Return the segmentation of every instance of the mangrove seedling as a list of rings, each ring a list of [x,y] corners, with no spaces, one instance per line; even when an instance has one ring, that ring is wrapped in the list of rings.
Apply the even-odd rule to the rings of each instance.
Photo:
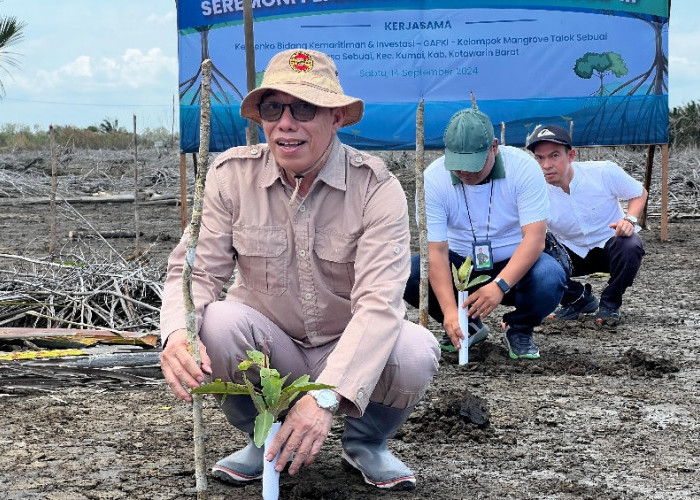
[[[224,382],[220,379],[204,384],[197,388],[190,389],[193,394],[213,394],[222,396],[222,402],[229,395],[250,395],[258,413],[255,420],[254,433],[254,441],[257,448],[262,446],[273,424],[281,413],[287,409],[300,393],[311,390],[335,388],[330,385],[309,381],[309,375],[303,375],[285,387],[284,386],[289,374],[282,378],[276,369],[270,367],[268,355],[256,350],[247,350],[247,359],[240,362],[238,367],[242,372],[244,384],[240,384],[232,382]],[[245,372],[254,367],[259,371],[260,387],[255,386],[248,378]]]

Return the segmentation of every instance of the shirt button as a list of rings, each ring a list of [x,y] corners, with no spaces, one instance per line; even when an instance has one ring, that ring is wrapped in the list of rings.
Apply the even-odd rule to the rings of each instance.
[[[309,300],[312,299],[313,295],[312,293],[307,293],[304,295],[305,299]]]
[[[361,164],[363,161],[363,157],[360,155],[356,155],[354,158],[354,162],[357,164]]]
[[[305,205],[300,205],[299,210],[301,212],[305,212],[306,210],[306,209]]]
[[[395,246],[393,249],[393,252],[396,254],[400,253],[401,250],[399,246]]]
[[[298,255],[302,257],[305,257],[306,253],[305,250],[301,249],[298,251]]]
[[[251,154],[256,155],[257,155],[258,151],[257,148],[251,148],[250,151]]]
[[[364,391],[361,389],[357,391],[357,399],[360,400],[364,399],[364,395],[365,395]]]

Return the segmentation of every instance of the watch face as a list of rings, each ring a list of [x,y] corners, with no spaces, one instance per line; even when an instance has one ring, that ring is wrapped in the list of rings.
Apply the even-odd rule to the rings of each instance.
[[[336,398],[333,392],[329,390],[322,390],[315,395],[319,407],[333,411],[337,410],[338,403]]]

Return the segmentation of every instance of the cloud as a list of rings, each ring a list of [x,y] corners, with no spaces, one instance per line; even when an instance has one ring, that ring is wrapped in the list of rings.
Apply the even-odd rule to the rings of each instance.
[[[174,26],[176,22],[176,13],[174,10],[168,12],[164,15],[158,15],[154,13],[149,15],[146,20],[148,25],[152,23],[163,25]]]
[[[37,71],[35,78],[26,77],[17,80],[18,86],[35,91],[45,91],[61,87],[66,87],[85,92],[94,92],[119,88],[138,89],[143,89],[162,86],[163,79],[176,81],[177,75],[177,57],[167,57],[160,48],[151,48],[145,53],[138,49],[126,49],[122,55],[115,58],[103,57],[95,58],[83,55],[77,57],[72,61],[52,71],[44,70]]]

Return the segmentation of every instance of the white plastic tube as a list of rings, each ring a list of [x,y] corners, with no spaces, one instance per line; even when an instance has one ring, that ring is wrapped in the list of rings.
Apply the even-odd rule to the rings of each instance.
[[[465,291],[458,291],[458,316],[459,326],[465,338],[461,342],[461,346],[459,350],[459,365],[464,365],[468,363],[469,359],[469,340],[468,342],[469,334],[468,326],[469,320],[466,308],[462,308],[462,304],[468,299],[468,291],[464,290]]]
[[[264,500],[277,500],[279,496],[279,483],[280,473],[275,470],[275,466],[279,455],[279,454],[271,461],[264,460],[264,468],[262,482],[263,487],[262,492]],[[267,455],[267,450],[281,426],[281,422],[274,422],[264,444],[265,452]]]

